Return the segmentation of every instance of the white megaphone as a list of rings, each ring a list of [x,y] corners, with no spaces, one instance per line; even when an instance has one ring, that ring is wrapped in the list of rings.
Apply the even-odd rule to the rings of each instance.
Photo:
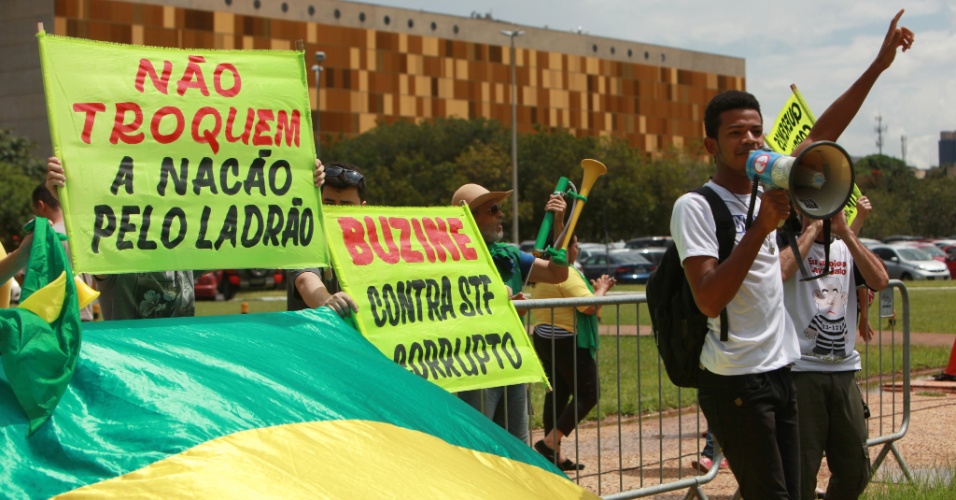
[[[791,201],[796,210],[805,216],[814,219],[828,219],[843,209],[852,194],[854,183],[854,174],[850,157],[842,147],[831,141],[819,141],[811,144],[795,157],[764,150],[755,150],[750,153],[747,163],[747,176],[770,186],[787,190]]]

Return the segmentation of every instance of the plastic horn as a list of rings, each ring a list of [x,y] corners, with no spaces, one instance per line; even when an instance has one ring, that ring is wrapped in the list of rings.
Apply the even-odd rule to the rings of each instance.
[[[576,224],[587,200],[587,197],[597,178],[603,175],[607,172],[607,167],[599,161],[592,159],[585,159],[581,161],[581,165],[584,170],[584,176],[578,197],[578,203],[575,204],[568,224],[564,232],[564,238],[558,247],[559,250],[567,248]]]
[[[74,276],[78,298],[80,308],[84,308],[95,300],[99,296],[99,292],[93,289],[89,286],[78,276]]]
[[[544,218],[543,222],[536,239],[533,251],[532,253],[537,257],[542,257],[546,251],[546,244],[553,227],[554,216],[554,212],[546,212]],[[564,195],[568,190],[570,182],[566,177],[560,177],[553,193],[555,195]]]

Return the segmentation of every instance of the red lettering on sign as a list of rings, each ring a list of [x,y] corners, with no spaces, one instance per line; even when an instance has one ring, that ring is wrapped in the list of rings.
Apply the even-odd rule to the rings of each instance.
[[[173,66],[171,61],[164,61],[162,76],[158,75],[151,61],[145,59],[141,59],[135,80],[135,89],[141,93],[145,92],[144,86],[146,77],[149,76],[154,88],[163,94],[168,94],[168,85]]]
[[[113,129],[110,136],[110,143],[115,144],[121,141],[127,144],[139,144],[144,140],[145,134],[137,131],[142,125],[144,120],[142,109],[136,103],[128,102],[123,103],[117,103]],[[125,123],[125,117],[127,113],[133,113],[133,121],[129,123]]]
[[[361,222],[356,219],[349,217],[338,218],[338,222],[343,234],[343,239],[347,250],[352,259],[353,264],[359,266],[371,264],[373,260],[373,254],[369,246],[365,240],[365,232]]]
[[[178,139],[182,134],[185,128],[185,119],[181,110],[173,106],[164,106],[157,111],[153,116],[150,123],[150,130],[151,134],[156,141],[161,144],[168,144]],[[165,116],[173,116],[176,120],[174,130],[168,134],[163,134],[160,130],[160,123]]]
[[[273,121],[274,117],[272,110],[266,109],[258,109],[256,114],[258,119],[256,123],[255,130],[252,141],[254,146],[272,146],[272,138],[266,134],[270,133],[271,127],[270,121]]]
[[[96,112],[105,112],[106,106],[102,103],[75,103],[73,106],[73,112],[81,112],[86,114],[82,133],[81,134],[81,140],[85,143],[90,144],[91,138],[91,134],[95,119]]]
[[[388,248],[387,252],[383,249],[378,237],[374,220],[370,217],[366,216],[364,219],[368,234],[368,239],[376,256],[388,264],[395,264],[399,262],[401,254],[397,245],[396,245],[392,236],[388,221],[385,217],[379,217],[379,222],[381,226],[382,239]]]

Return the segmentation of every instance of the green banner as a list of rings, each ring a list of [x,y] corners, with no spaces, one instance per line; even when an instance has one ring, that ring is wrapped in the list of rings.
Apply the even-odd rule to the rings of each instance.
[[[327,264],[319,194],[312,181],[315,159],[305,62],[301,52],[174,49],[115,44],[47,35],[38,34],[45,93],[55,155],[62,160],[68,181],[60,193],[76,271],[101,274],[185,269],[254,268],[294,268]]]
[[[452,392],[527,382],[546,382],[546,377],[528,336],[469,211],[463,207],[390,207],[326,206],[325,210],[327,238],[336,272],[343,290],[355,300],[359,308],[355,317],[358,330],[384,354],[410,371]]]

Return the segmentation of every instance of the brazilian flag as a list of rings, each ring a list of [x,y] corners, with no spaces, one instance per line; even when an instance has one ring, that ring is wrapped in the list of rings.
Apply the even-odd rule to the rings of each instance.
[[[68,497],[255,498],[597,498],[569,480],[544,458],[452,395],[390,361],[328,308],[296,312],[84,324],[82,350],[71,380],[50,419],[32,434],[7,378],[0,380],[0,496],[15,498]]]

